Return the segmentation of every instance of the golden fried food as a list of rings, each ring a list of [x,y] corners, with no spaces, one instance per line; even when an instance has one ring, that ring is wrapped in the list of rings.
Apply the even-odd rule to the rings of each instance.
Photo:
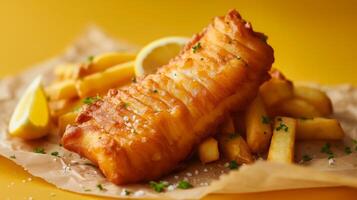
[[[243,109],[256,95],[261,84],[269,76],[268,72],[274,60],[272,48],[268,45],[262,35],[253,31],[251,25],[242,19],[238,12],[233,10],[223,17],[216,17],[210,25],[201,33],[196,36],[186,45],[181,53],[167,64],[159,69],[157,73],[149,75],[144,78],[121,89],[111,89],[106,96],[89,105],[85,105],[76,119],[76,124],[67,128],[62,139],[64,147],[86,157],[98,165],[105,176],[111,181],[117,184],[131,183],[140,181],[156,179],[172,171],[179,162],[183,161],[198,144],[212,133],[217,125],[222,122],[226,113],[230,111]]]

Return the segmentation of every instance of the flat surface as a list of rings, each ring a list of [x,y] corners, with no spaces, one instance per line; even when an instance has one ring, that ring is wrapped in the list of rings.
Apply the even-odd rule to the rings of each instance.
[[[201,30],[210,20],[213,16],[222,15],[230,8],[237,8],[244,18],[251,21],[255,30],[263,32],[269,36],[268,42],[274,47],[276,60],[274,66],[282,70],[290,79],[297,80],[314,81],[326,84],[349,83],[357,84],[357,65],[355,59],[357,55],[357,1],[313,1],[303,0],[294,2],[286,1],[247,1],[197,1],[190,3],[186,1],[149,1],[109,1],[92,0],[88,1],[73,0],[53,1],[22,1],[16,0],[10,1],[2,0],[0,4],[0,77],[17,73],[31,65],[61,53],[87,25],[97,24],[114,37],[123,38],[136,44],[143,45],[152,40],[163,36],[174,35],[189,36]],[[84,196],[60,190],[37,178],[27,181],[30,175],[7,159],[0,157],[0,199],[45,199],[100,199],[95,197]],[[236,195],[211,195],[206,199],[284,199],[354,199],[357,194],[357,189],[341,187],[334,188],[295,190]]]

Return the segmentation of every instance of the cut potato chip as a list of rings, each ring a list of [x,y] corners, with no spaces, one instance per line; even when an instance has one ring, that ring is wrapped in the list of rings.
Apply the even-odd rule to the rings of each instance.
[[[322,115],[317,108],[313,105],[304,100],[296,98],[292,98],[284,101],[280,103],[274,107],[269,109],[271,114],[275,116],[280,115],[297,118],[306,118],[317,117],[321,117]]]
[[[225,158],[231,161],[234,160],[239,164],[247,163],[251,163],[255,160],[254,159],[249,148],[247,144],[241,135],[235,131],[233,121],[231,117],[229,117],[224,123],[222,126],[221,131],[218,133],[219,143],[220,148]]]
[[[295,86],[294,89],[294,93],[295,97],[302,99],[313,105],[323,116],[327,116],[332,114],[333,110],[331,101],[327,95],[322,91],[318,89],[313,88],[304,86]]]
[[[295,134],[296,128],[296,120],[292,118],[284,117],[276,117],[274,121],[274,130],[269,150],[268,156],[268,160],[271,161],[283,163],[292,163],[294,159]]]
[[[65,80],[58,82],[54,83],[46,88],[45,90],[47,95],[50,99],[50,100],[69,99],[75,98],[79,96],[78,95],[75,85],[75,81],[73,80]]]
[[[114,66],[131,61],[135,60],[136,54],[127,52],[110,52],[108,53],[101,54],[97,56],[90,57],[88,61],[90,63],[86,64],[83,64],[80,69],[79,76],[80,74],[80,79],[88,75],[104,71]]]
[[[297,119],[296,138],[302,140],[339,140],[344,138],[344,132],[340,124],[336,119],[318,118],[309,118],[305,119]]]
[[[253,153],[259,153],[263,152],[268,149],[269,144],[272,134],[271,125],[270,120],[261,98],[258,95],[255,100],[250,104],[246,111],[245,119],[246,135],[247,143]]]
[[[77,116],[78,114],[78,113],[74,111],[75,112],[69,112],[60,116],[59,116],[58,120],[58,124],[59,134],[62,136],[67,126],[71,124],[74,124]]]
[[[271,107],[283,101],[291,98],[294,96],[293,91],[293,85],[291,81],[275,78],[273,77],[262,85],[259,90],[260,96],[262,97],[263,101],[267,107]]]
[[[102,72],[96,73],[85,77],[81,80],[77,81],[76,86],[79,96],[83,98],[83,97],[94,96],[98,94],[106,93],[109,89],[118,87],[122,85],[126,84],[131,81],[134,76],[134,62],[129,62],[120,64],[110,68]]]
[[[212,137],[210,137],[206,139],[199,145],[198,150],[199,157],[201,162],[203,163],[207,163],[215,161],[219,159],[219,153],[218,144],[217,140]]]

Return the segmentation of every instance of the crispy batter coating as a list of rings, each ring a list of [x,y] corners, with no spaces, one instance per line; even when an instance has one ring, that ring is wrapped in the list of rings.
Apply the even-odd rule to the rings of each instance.
[[[198,143],[209,135],[222,120],[229,111],[243,109],[256,95],[260,84],[269,76],[268,72],[274,60],[272,48],[267,44],[262,34],[253,32],[251,25],[243,20],[237,11],[233,10],[223,17],[216,17],[210,25],[202,32],[192,38],[179,55],[158,71],[123,89],[111,89],[106,96],[91,105],[85,105],[76,120],[76,125],[68,126],[62,140],[64,147],[90,159],[97,164],[106,177],[111,181],[117,184],[123,184],[156,179],[170,172],[189,155]]]

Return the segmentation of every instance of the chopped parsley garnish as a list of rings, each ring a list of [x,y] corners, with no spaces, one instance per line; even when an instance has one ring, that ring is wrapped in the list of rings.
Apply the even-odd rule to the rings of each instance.
[[[102,191],[106,191],[106,190],[101,184],[97,184],[97,188]]]
[[[52,152],[51,155],[54,156],[59,157],[59,153],[56,151],[54,152]]]
[[[94,58],[94,57],[95,56],[91,55],[87,57],[87,62],[91,63],[92,61],[93,63]]]
[[[202,49],[201,43],[199,42],[194,46],[192,48],[193,53],[196,53],[201,47]]]
[[[304,162],[308,162],[312,160],[312,157],[306,154],[304,156],[303,154],[302,161]]]
[[[133,77],[132,80],[133,83],[137,83],[136,77]]]
[[[40,147],[36,147],[34,150],[35,153],[46,154],[45,150],[43,149],[45,148]]]
[[[9,157],[12,159],[16,159],[16,157],[17,156],[13,155]]]
[[[271,121],[269,117],[267,116],[262,116],[261,120],[263,124],[270,124]]]
[[[124,189],[124,194],[127,196],[131,194],[132,194],[132,192],[126,189]]]
[[[90,105],[94,103],[99,100],[100,100],[100,97],[98,95],[95,97],[88,97],[83,100],[83,103]]]
[[[228,137],[229,139],[233,139],[239,136],[239,134],[234,132],[235,133],[229,133]]]
[[[334,154],[331,150],[330,147],[332,146],[328,143],[326,143],[321,149],[321,153],[324,153],[328,155],[328,159],[330,159],[334,158]]]
[[[285,124],[281,122],[277,128],[276,127],[276,131],[285,130],[283,131],[288,132],[288,126]]]
[[[238,169],[238,165],[239,166],[237,162],[234,160],[230,161],[228,164],[228,168],[233,169],[231,170]]]
[[[154,93],[158,93],[158,90],[157,89],[153,89],[152,92]]]
[[[160,181],[161,182],[150,181],[149,184],[151,188],[155,190],[155,191],[161,193],[159,192],[163,192],[168,185],[166,182]]]
[[[194,187],[187,181],[182,180],[182,181],[179,182],[177,188],[184,189],[188,189]]]
[[[344,149],[345,154],[349,155],[350,153],[351,155],[352,151],[350,147],[346,146]]]
[[[91,189],[84,189],[85,192],[87,192],[91,191]]]

